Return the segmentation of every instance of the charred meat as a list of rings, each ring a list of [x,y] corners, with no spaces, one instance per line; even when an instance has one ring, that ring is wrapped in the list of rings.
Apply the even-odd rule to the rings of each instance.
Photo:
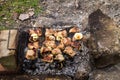
[[[56,47],[58,48],[62,50],[63,50],[65,46],[63,42],[59,42],[61,43]]]
[[[74,27],[70,29],[69,32],[70,33],[75,33],[80,31],[81,30],[77,27]]]
[[[27,60],[28,59],[33,60],[37,58],[37,56],[36,52],[39,48],[40,55],[42,56],[41,59],[44,63],[45,62],[51,63],[55,61],[61,62],[65,61],[66,57],[65,56],[66,53],[68,55],[66,56],[73,57],[76,55],[76,51],[74,50],[79,50],[81,49],[81,45],[80,41],[83,37],[82,33],[79,33],[79,31],[80,31],[78,27],[72,27],[68,32],[67,34],[67,30],[61,30],[47,29],[45,30],[45,34],[46,35],[42,36],[42,32],[40,28],[32,30],[31,28],[29,31],[30,38],[29,36],[29,38],[28,49],[25,56]],[[43,43],[39,42],[41,39],[41,37],[45,37],[43,41],[41,42]],[[72,33],[73,35],[71,38],[69,35],[69,33]]]
[[[57,41],[61,41],[61,39],[64,39],[62,38],[67,37],[67,32],[68,31],[65,30],[61,31],[55,32],[55,34],[54,34],[56,38]]]
[[[57,54],[54,59],[60,61],[60,62],[65,60],[64,56],[61,54]]]
[[[49,62],[49,63],[53,62],[53,55],[51,54],[47,55],[46,54],[42,60],[44,62]]]
[[[67,46],[64,51],[64,53],[65,53],[72,57],[76,55],[76,53],[73,49],[72,47],[68,46]]]
[[[54,48],[52,51],[53,56],[54,55],[58,54],[62,54],[61,50],[58,48]]]
[[[26,59],[33,60],[37,58],[37,55],[34,50],[27,50],[25,57]]]
[[[71,43],[71,38],[67,37],[68,38],[64,38],[60,41],[65,45],[70,45]]]
[[[48,41],[46,40],[43,44],[47,47],[55,48],[56,46],[55,41]]]

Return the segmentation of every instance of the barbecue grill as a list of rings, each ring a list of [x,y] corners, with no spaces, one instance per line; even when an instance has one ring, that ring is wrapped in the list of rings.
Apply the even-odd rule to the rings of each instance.
[[[29,38],[30,36],[28,32],[26,32],[30,29],[34,29],[32,30],[39,28],[37,27],[23,27],[18,29],[16,44],[17,45],[15,50],[16,56],[17,70],[18,72],[27,74],[32,75],[52,75],[56,76],[63,75],[68,76],[74,79],[77,77],[75,76],[81,72],[78,71],[82,71],[79,69],[86,67],[84,66],[88,66],[85,64],[89,64],[89,56],[87,47],[85,46],[83,41],[79,41],[81,44],[81,48],[80,50],[76,50],[76,52],[77,54],[73,57],[72,58],[68,57],[65,55],[64,55],[66,59],[61,63],[60,63],[56,61],[52,63],[50,63],[42,62],[40,56],[40,51],[39,49],[37,50],[38,58],[37,58],[34,60],[29,60],[25,58],[25,54],[27,49],[27,46],[29,42]],[[41,45],[45,38],[45,35],[42,35],[39,40],[39,45]],[[58,29],[57,27],[57,30],[65,30],[68,32],[71,27],[67,28],[60,28]],[[43,34],[45,34],[45,29],[48,27],[41,27],[42,33]],[[83,77],[87,77],[88,74],[84,73],[86,74],[83,73],[82,75],[86,75]],[[72,34],[68,34],[69,37],[71,37],[74,35]],[[55,29],[56,30],[55,26],[53,29]]]

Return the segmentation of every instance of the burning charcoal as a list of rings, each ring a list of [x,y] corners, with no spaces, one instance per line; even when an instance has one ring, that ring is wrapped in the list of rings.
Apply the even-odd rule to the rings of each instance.
[[[60,54],[62,53],[60,49],[58,48],[54,48],[52,51],[52,53],[53,55]]]
[[[68,46],[67,46],[64,51],[65,53],[72,57],[76,55],[76,53],[77,52],[73,51],[72,47]]]
[[[55,41],[46,41],[42,44],[45,44],[46,48],[47,47],[55,48],[56,46]]]
[[[70,33],[75,33],[80,31],[81,30],[77,27],[74,27],[70,29],[69,32]]]
[[[49,63],[53,62],[53,55],[52,54],[48,54],[47,56],[46,54],[42,60],[44,62],[49,62]]]
[[[77,40],[81,40],[83,38],[83,34],[81,33],[75,33],[72,40],[74,41]]]
[[[64,44],[62,42],[56,47],[63,50],[64,48]]]
[[[64,56],[61,54],[57,54],[54,59],[60,61],[60,62],[65,60]]]
[[[27,50],[26,55],[25,57],[29,60],[33,60],[37,58],[37,55],[34,50]]]
[[[71,38],[67,37],[69,38],[64,38],[60,41],[63,43],[65,44],[63,45],[70,45],[71,43]]]

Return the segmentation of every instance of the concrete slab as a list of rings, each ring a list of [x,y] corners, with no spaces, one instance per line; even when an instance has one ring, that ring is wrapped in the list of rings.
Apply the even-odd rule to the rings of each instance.
[[[9,42],[8,44],[9,31],[9,30],[1,30],[0,33],[0,58],[3,57],[11,55],[12,52],[13,54],[13,50],[8,50],[8,48],[15,48],[15,42],[16,40],[15,39],[17,32],[16,30],[10,30],[10,38]]]

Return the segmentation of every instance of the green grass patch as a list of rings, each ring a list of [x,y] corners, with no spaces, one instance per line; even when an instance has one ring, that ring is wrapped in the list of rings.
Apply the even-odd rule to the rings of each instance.
[[[0,23],[6,23],[6,21],[7,21],[11,22],[9,23],[14,22],[13,17],[13,13],[17,13],[20,14],[26,12],[28,9],[33,8],[36,16],[37,14],[38,16],[38,12],[39,13],[43,10],[41,6],[40,7],[40,2],[39,1],[41,0],[6,0],[4,1],[0,1]]]

